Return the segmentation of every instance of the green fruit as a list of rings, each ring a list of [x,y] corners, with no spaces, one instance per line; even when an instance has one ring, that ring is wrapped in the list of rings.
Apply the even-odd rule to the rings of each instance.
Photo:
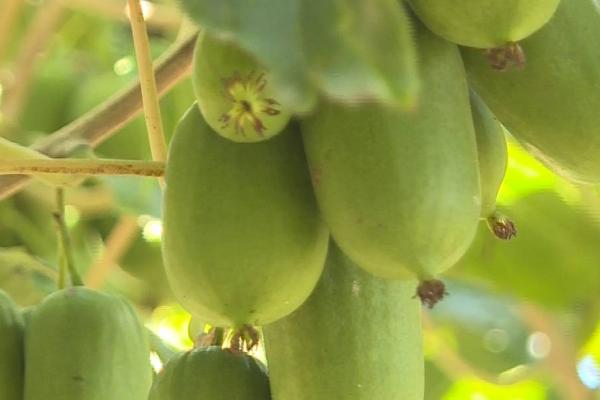
[[[264,367],[259,361],[248,355],[241,353],[234,353],[219,347],[209,347],[207,348],[198,348],[191,351],[179,354],[168,362],[158,376],[153,385],[148,400],[270,400],[269,381]]]
[[[111,400],[115,399],[146,400],[152,380],[147,339],[143,326],[129,303],[123,299],[82,287],[74,287],[55,292],[49,296],[33,310],[26,328],[25,341],[25,400],[63,400],[67,399],[90,400]]]
[[[477,94],[471,90],[470,94],[472,115],[474,124],[477,144],[482,201],[481,218],[486,220],[491,231],[500,239],[509,239],[516,235],[516,229],[513,223],[507,218],[496,210],[496,198],[504,178],[507,166],[508,153],[504,130],[501,124]]]
[[[0,399],[5,400],[21,400],[23,391],[24,356],[23,353],[23,320],[15,304],[4,291],[0,290]]]
[[[381,277],[400,278],[417,275],[420,279],[435,275],[450,267],[467,249],[474,235],[480,212],[480,194],[475,137],[469,106],[468,92],[462,63],[456,46],[439,39],[421,27],[415,36],[421,56],[423,90],[419,109],[413,113],[403,113],[377,105],[362,104],[352,108],[325,101],[316,113],[303,122],[304,141],[315,190],[323,216],[338,244],[360,266]]]
[[[479,168],[481,187],[481,217],[486,218],[494,214],[496,207],[496,198],[505,175],[508,157],[507,147],[505,139],[503,127],[485,104],[474,91],[470,91],[470,97],[472,114],[475,130],[478,154]]]
[[[236,142],[255,142],[265,140],[281,132],[287,124],[291,115],[273,96],[270,74],[248,54],[231,42],[221,40],[207,34],[201,34],[198,39],[195,51],[193,70],[193,85],[199,107],[208,125],[220,135]]]
[[[306,299],[318,281],[327,251],[328,233],[320,217],[311,187],[299,132],[291,124],[283,133],[268,141],[254,144],[237,144],[216,135],[203,120],[197,106],[193,105],[180,122],[170,147],[166,171],[167,186],[164,197],[164,213],[163,250],[167,276],[174,294],[189,311],[215,326],[259,325],[273,321],[290,313]]]
[[[323,276],[312,295],[299,309],[286,318],[264,327],[265,345],[274,400],[373,400],[423,400],[424,386],[423,341],[420,318],[421,308],[418,300],[412,298],[416,286],[414,281],[390,281],[375,277],[352,263],[332,242]]]
[[[559,0],[463,0],[459,1],[437,0],[408,0],[415,12],[427,27],[437,34],[445,39],[464,46],[487,49],[499,47],[522,40],[535,32],[550,20],[559,4]]]
[[[596,43],[600,33],[600,16],[593,0],[564,0],[560,5],[555,15],[549,23],[537,33],[521,43],[528,56],[527,67],[522,70],[513,70],[500,73],[490,70],[478,52],[466,49],[463,53],[469,79],[473,87],[508,130],[533,154],[554,171],[574,181],[593,183],[600,182],[600,104],[597,87],[600,80],[600,51]]]

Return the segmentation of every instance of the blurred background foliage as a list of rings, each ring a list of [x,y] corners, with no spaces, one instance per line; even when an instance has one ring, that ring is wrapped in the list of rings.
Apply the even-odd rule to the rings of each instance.
[[[600,399],[600,216],[600,199],[597,187],[574,185],[555,175],[532,158],[507,134],[510,157],[507,175],[499,196],[499,208],[517,224],[518,237],[506,242],[495,239],[483,222],[470,250],[446,278],[451,295],[432,311],[424,310],[427,400],[566,399]],[[29,1],[22,2],[10,40],[0,45],[0,135],[27,145],[71,122],[136,78],[136,63],[124,3],[117,0]],[[176,303],[171,294],[163,270],[161,255],[160,191],[156,182],[148,178],[89,178],[82,186],[68,189],[66,217],[74,241],[76,261],[88,285],[123,294],[134,302],[147,325],[163,341],[153,341],[155,350],[164,360],[172,350],[190,348],[193,337],[202,332],[203,324],[197,321],[190,325],[191,316]],[[35,304],[55,288],[58,261],[57,238],[53,218],[54,192],[41,184],[35,182],[16,195],[0,202],[0,286],[24,308]],[[187,23],[171,1],[145,3],[154,55],[158,56],[176,40]],[[95,150],[102,157],[150,159],[144,120],[137,118]],[[166,133],[170,137],[177,120],[193,100],[190,81],[185,79],[160,101]],[[39,20],[41,6],[57,7],[53,20]],[[30,48],[31,34],[47,31],[44,42]],[[20,102],[11,97],[15,91],[22,93]]]

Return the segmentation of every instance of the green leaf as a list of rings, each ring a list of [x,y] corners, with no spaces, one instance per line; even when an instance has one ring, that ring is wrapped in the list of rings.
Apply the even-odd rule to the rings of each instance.
[[[520,399],[537,400],[546,400],[546,388],[540,383],[536,381],[526,381],[513,385],[500,386],[472,378],[467,378],[456,381],[452,388],[442,399],[447,400],[481,399],[492,400]]]
[[[414,104],[418,89],[415,45],[411,36],[409,20],[403,5],[394,0],[341,0],[331,1],[271,0],[182,0],[184,7],[195,20],[211,34],[229,38],[235,41],[244,49],[252,54],[270,70],[274,78],[273,84],[282,102],[296,112],[307,112],[314,106],[317,92],[349,102],[372,100],[408,107]]]
[[[470,249],[450,273],[472,282],[483,282],[491,290],[512,295],[520,299],[559,309],[569,309],[577,305],[588,304],[595,299],[600,288],[600,271],[597,266],[600,253],[598,242],[600,231],[596,217],[580,206],[573,206],[566,203],[554,192],[537,192],[529,195],[519,200],[509,208],[500,210],[515,223],[518,231],[517,237],[509,241],[501,241],[494,237],[482,222],[476,237]]]

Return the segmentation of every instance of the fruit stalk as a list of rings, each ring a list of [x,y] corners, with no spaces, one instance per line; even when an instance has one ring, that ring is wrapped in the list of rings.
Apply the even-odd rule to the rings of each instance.
[[[140,0],[129,0],[129,17],[131,25],[140,78],[143,106],[152,156],[155,161],[166,161],[167,149],[164,135],[157,88],[152,63],[149,41],[141,5]],[[164,180],[160,179],[161,185],[164,186]]]
[[[64,200],[64,188],[57,188],[56,195],[57,211],[53,214],[56,221],[59,232],[60,248],[61,246],[62,253],[61,268],[64,264],[70,273],[71,283],[75,286],[83,286],[84,284],[82,279],[78,271],[75,266],[72,247],[69,233],[64,218],[65,201]],[[59,278],[64,279],[64,272],[61,271]]]
[[[39,159],[5,160],[0,160],[0,175],[25,174],[33,175],[40,174],[81,175],[126,175],[156,177],[162,177],[164,174],[164,162],[154,161],[123,160],[105,159],[75,159],[67,158],[61,159],[41,158]],[[57,178],[45,178],[46,182]],[[61,182],[66,179],[61,179]]]

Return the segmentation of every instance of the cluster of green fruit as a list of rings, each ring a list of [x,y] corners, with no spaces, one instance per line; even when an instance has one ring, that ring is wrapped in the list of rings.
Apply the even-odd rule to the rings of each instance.
[[[412,0],[415,48],[418,55],[420,89],[416,108],[409,111],[370,100],[346,102],[341,98],[322,96],[310,113],[300,114],[287,105],[279,87],[274,87],[272,74],[260,58],[210,26],[199,37],[195,53],[193,81],[197,102],[185,113],[176,130],[167,159],[163,248],[166,272],[174,294],[189,311],[215,326],[239,328],[248,325],[263,325],[273,398],[289,400],[328,398],[420,399],[422,395],[422,353],[418,303],[412,299],[418,278],[417,296],[430,308],[446,294],[444,286],[436,277],[456,263],[470,246],[480,219],[486,219],[495,235],[506,240],[517,234],[513,224],[495,211],[495,197],[502,182],[507,160],[504,126],[554,170],[576,181],[600,181],[600,160],[591,154],[600,142],[592,137],[598,120],[593,87],[597,87],[600,59],[591,45],[600,28],[598,12],[593,0],[485,1],[448,4],[444,1]],[[202,24],[205,2],[182,1],[185,9]],[[578,101],[564,102],[576,93]]]
[[[149,361],[149,349],[145,329],[127,300],[82,287],[72,287],[54,292],[37,305],[20,312],[6,294],[0,290],[0,398],[4,400],[69,399],[145,399],[153,379]]]

